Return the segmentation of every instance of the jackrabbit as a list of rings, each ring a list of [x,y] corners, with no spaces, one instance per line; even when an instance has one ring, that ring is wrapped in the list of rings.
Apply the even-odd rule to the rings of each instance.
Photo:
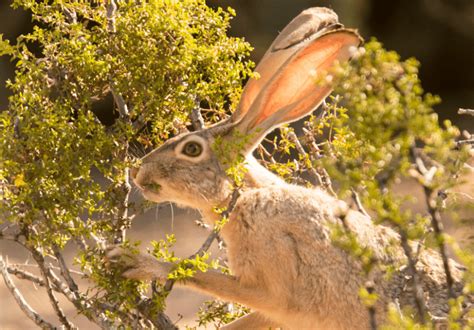
[[[278,327],[297,329],[361,329],[369,327],[369,314],[358,296],[359,289],[367,279],[361,275],[361,265],[347,253],[333,244],[330,237],[331,228],[343,218],[347,228],[356,234],[361,243],[371,248],[382,262],[391,263],[404,258],[399,250],[388,256],[384,249],[391,243],[400,239],[392,229],[373,225],[370,219],[346,207],[344,202],[335,199],[320,189],[311,189],[288,184],[264,168],[252,156],[252,151],[270,130],[281,124],[294,121],[314,110],[331,91],[330,85],[323,86],[315,84],[315,76],[327,71],[337,61],[348,61],[352,48],[358,47],[361,41],[357,33],[341,26],[335,13],[327,8],[312,8],[302,12],[280,33],[256,68],[261,77],[249,80],[244,90],[239,106],[230,119],[200,131],[179,135],[145,156],[140,167],[131,171],[135,183],[147,199],[157,202],[170,201],[200,210],[206,222],[212,226],[220,217],[212,209],[228,205],[232,191],[231,181],[226,174],[226,167],[213,150],[216,139],[231,143],[236,136],[246,136],[243,154],[247,168],[244,187],[227,224],[222,228],[221,235],[226,244],[229,263],[233,276],[214,271],[200,272],[182,284],[222,299],[241,303],[253,309],[252,313],[226,326],[230,328],[248,329]],[[442,261],[433,251],[425,250],[419,257],[418,264],[425,294],[429,296],[429,311],[435,315],[444,315],[447,308]],[[117,247],[109,250],[107,259],[126,264],[125,278],[165,280],[173,265],[159,261],[148,255],[127,255],[125,250]],[[408,271],[403,269],[388,282],[383,281],[382,273],[374,275],[373,281],[380,298],[376,306],[378,321],[382,321],[388,303],[396,301],[401,305],[413,305],[413,293],[404,282],[409,282]],[[461,289],[459,267],[453,262],[452,269],[457,291]]]

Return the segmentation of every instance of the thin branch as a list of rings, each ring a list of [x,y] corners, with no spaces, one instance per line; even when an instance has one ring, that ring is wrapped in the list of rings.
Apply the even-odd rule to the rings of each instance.
[[[190,115],[190,117],[194,130],[197,131],[201,130],[205,128],[205,123],[200,110],[200,102],[199,98],[196,98],[196,103]]]
[[[321,185],[325,190],[334,196],[337,196],[332,187],[332,183],[329,175],[324,168],[315,168],[311,165],[309,171],[313,176]],[[289,132],[288,137],[295,145],[297,151],[305,157],[310,157],[311,160],[313,160],[311,156],[307,154],[298,138],[294,132]],[[308,131],[304,132],[307,133]]]
[[[428,187],[424,185],[424,190],[426,203],[431,217],[431,223],[434,230],[435,235],[436,239],[443,263],[446,279],[448,294],[449,298],[455,298],[456,296],[453,286],[454,282],[451,272],[449,264],[449,260],[447,256],[447,251],[446,246],[444,242],[444,231],[440,212],[435,202],[431,198],[433,191]],[[440,196],[440,194],[437,195]]]
[[[124,118],[128,119],[129,117],[129,110],[127,105],[122,95],[116,91],[115,86],[114,88],[114,83],[111,81],[109,84],[111,91],[113,97],[116,104],[121,117]]]
[[[458,113],[459,114],[465,114],[469,115],[474,116],[474,109],[469,109],[459,108]]]
[[[34,264],[25,264],[21,263],[19,264],[10,264],[11,266],[16,267],[34,267],[38,268],[38,265]],[[78,271],[74,270],[70,270],[71,274],[73,274],[85,277],[85,273]],[[60,268],[52,265],[49,265],[48,267],[53,270],[60,270]]]
[[[417,308],[421,323],[426,324],[426,305],[425,305],[423,288],[422,288],[416,267],[416,263],[413,257],[411,248],[408,242],[407,234],[404,229],[399,227],[400,238],[402,247],[406,256],[408,260],[408,269],[410,273],[412,280],[415,297],[415,304]]]
[[[197,255],[202,256],[206,252],[207,252],[210,247],[212,243],[218,236],[218,232],[214,229],[202,245],[197,252],[190,256],[188,259],[194,259]],[[221,217],[223,219],[228,219],[235,206],[240,195],[240,191],[239,188],[235,188],[232,193],[231,198],[225,211],[222,212]],[[176,280],[168,279],[164,286],[165,293],[171,291],[174,285],[175,281]]]
[[[62,255],[57,247],[54,247],[53,250],[55,256],[57,260],[60,270],[61,274],[65,280],[68,285],[70,290],[75,292],[78,291],[78,287],[71,275],[71,273],[65,262],[65,261]]]
[[[455,298],[455,293],[453,288],[454,282],[450,269],[446,246],[444,240],[444,233],[441,216],[438,206],[435,200],[431,197],[436,193],[430,186],[432,180],[437,171],[437,167],[433,166],[428,171],[420,156],[417,155],[412,147],[412,154],[415,159],[415,163],[418,171],[422,176],[423,180],[420,181],[423,187],[424,191],[426,204],[431,218],[431,224],[433,228],[438,246],[441,256],[446,277],[448,294],[449,298]],[[444,196],[447,194],[438,192],[438,197]]]
[[[43,329],[57,329],[53,325],[45,320],[35,311],[31,308],[24,298],[21,293],[16,287],[9,275],[7,269],[6,261],[4,261],[2,256],[0,256],[0,270],[2,274],[5,283],[14,298],[21,309],[26,315],[29,318],[38,326]]]
[[[358,194],[355,190],[356,189],[351,188],[351,192],[352,198],[354,201],[357,207],[358,211],[367,217],[371,218],[370,217],[370,216],[366,210],[365,209],[362,203]]]
[[[39,286],[45,287],[45,284],[44,280],[29,272],[10,265],[9,267],[7,264],[6,268],[9,274],[15,275],[18,279],[26,280],[30,281]],[[56,291],[58,291],[57,287],[52,288]]]
[[[376,315],[376,310],[374,305],[372,305],[368,307],[368,309],[370,325],[371,330],[377,330]],[[365,287],[366,289],[369,294],[373,294],[375,291],[375,285],[373,281],[367,281],[365,285]]]
[[[117,5],[114,0],[109,0],[106,8],[107,12],[106,11],[107,23],[107,29],[109,33],[114,33],[116,32],[115,19],[115,14],[117,9]]]
[[[102,329],[110,329],[110,325],[107,321],[104,315],[100,315],[96,310],[86,303],[86,298],[78,293],[72,292],[49,268],[48,273],[51,278],[52,289],[57,292],[63,294],[79,311],[84,310],[92,311],[95,315],[91,318],[86,314],[89,319],[101,326]],[[21,269],[13,265],[9,265],[7,268],[8,273],[16,276],[17,278],[30,281],[38,286],[45,287],[46,285],[45,281],[41,278],[27,271]],[[116,313],[120,312],[108,306],[103,305],[102,309],[110,310]]]
[[[37,263],[44,280],[45,284],[46,291],[48,295],[50,301],[53,308],[60,321],[66,329],[76,329],[77,327],[72,324],[67,318],[60,306],[58,301],[53,292],[53,285],[50,281],[49,275],[49,271],[45,265],[44,259],[40,252],[33,248],[30,248],[30,252]]]
[[[258,148],[259,153],[262,160],[262,161],[266,162],[265,158],[266,156],[271,164],[276,164],[276,161],[273,155],[261,144],[259,144],[257,148]]]
[[[469,139],[456,141],[456,146],[469,145],[474,145],[474,138]]]
[[[51,268],[45,266],[52,284],[54,289],[61,293],[75,306],[78,311],[88,311],[93,312],[85,315],[88,319],[97,324],[103,329],[110,329],[111,325],[104,313],[100,312],[93,308],[89,301],[87,297],[81,294],[77,291],[71,291],[69,287],[54,273]]]

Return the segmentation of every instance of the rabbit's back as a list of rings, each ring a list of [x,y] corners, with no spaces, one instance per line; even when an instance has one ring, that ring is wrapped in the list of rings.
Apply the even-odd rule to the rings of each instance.
[[[341,250],[334,247],[331,241],[331,225],[338,223],[337,215],[340,211],[341,203],[320,190],[284,184],[270,187],[248,190],[239,198],[230,220],[224,227],[222,234],[228,245],[228,256],[231,268],[243,285],[265,288],[274,303],[274,308],[265,314],[293,328],[312,327],[317,324],[324,328],[332,327],[341,328],[354,325],[367,326],[367,312],[358,299],[358,290],[363,283],[360,266]]]
[[[271,300],[274,305],[270,310],[262,312],[273,319],[292,328],[337,328],[368,327],[368,311],[358,297],[359,290],[367,280],[358,261],[343,250],[335,246],[330,234],[336,225],[342,225],[356,235],[360,244],[371,249],[375,256],[384,265],[400,265],[400,270],[388,283],[381,272],[373,272],[371,278],[375,283],[379,298],[377,306],[377,319],[386,314],[387,303],[397,301],[403,306],[414,305],[414,297],[411,291],[410,277],[404,254],[400,246],[398,234],[390,228],[373,224],[372,220],[353,210],[344,210],[344,203],[319,190],[286,184],[281,184],[263,188],[253,189],[244,192],[239,199],[228,223],[224,227],[222,233],[228,245],[228,257],[231,268],[242,284],[251,287],[263,287],[268,293],[267,300]],[[431,249],[422,249],[417,268],[422,279],[424,292],[431,297],[431,302],[427,307],[433,315],[445,316],[448,307],[442,262],[439,255]],[[456,291],[462,290],[460,266],[452,261],[452,271],[456,284]]]

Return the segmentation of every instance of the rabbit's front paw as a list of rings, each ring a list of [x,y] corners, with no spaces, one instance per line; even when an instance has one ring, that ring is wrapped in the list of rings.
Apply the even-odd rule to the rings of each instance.
[[[157,260],[151,255],[140,253],[135,253],[119,246],[112,246],[107,249],[105,259],[109,265],[116,265],[124,270],[121,275],[129,279],[144,280],[151,280],[166,281],[166,280],[171,269],[171,265]]]

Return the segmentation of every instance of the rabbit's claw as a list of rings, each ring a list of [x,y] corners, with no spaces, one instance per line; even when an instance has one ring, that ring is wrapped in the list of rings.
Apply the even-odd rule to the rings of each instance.
[[[105,259],[110,268],[114,265],[123,269],[122,276],[129,279],[144,280],[155,280],[164,281],[167,279],[169,268],[167,264],[160,262],[150,255],[142,253],[134,253],[134,252],[119,246],[112,246],[107,249]]]

